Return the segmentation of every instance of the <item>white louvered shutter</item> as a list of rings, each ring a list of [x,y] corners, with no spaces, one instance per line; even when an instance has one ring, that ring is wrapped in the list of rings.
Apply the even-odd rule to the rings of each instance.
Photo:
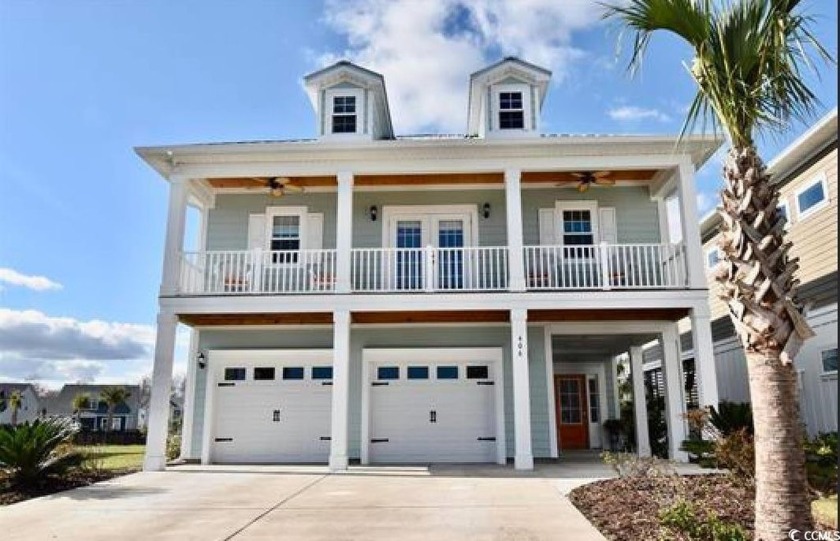
[[[265,236],[266,232],[266,214],[250,214],[248,224],[248,250],[266,249],[266,240]]]
[[[555,219],[555,211],[551,208],[539,209],[539,244],[542,246],[552,246],[557,244],[557,239]]]
[[[617,235],[616,212],[614,207],[601,207],[599,210],[599,217],[600,241],[609,244],[617,244]]]
[[[323,246],[323,231],[324,217],[323,213],[309,213],[307,216],[307,236],[305,248],[312,250],[320,250]]]

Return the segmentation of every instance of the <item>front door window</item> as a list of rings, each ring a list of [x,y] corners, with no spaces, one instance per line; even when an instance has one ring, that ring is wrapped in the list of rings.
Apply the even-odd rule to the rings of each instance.
[[[422,272],[423,254],[421,249],[423,245],[423,225],[421,220],[398,220],[396,226],[396,247],[397,281],[396,285],[397,289],[420,289],[422,285]]]
[[[441,220],[437,222],[439,252],[438,267],[438,287],[442,289],[463,289],[463,250],[458,248],[464,248],[464,220]]]

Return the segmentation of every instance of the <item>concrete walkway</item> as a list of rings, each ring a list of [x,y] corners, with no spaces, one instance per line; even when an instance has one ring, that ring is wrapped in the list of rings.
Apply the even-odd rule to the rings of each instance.
[[[604,539],[565,497],[572,488],[610,474],[602,465],[587,463],[539,464],[533,472],[516,472],[509,466],[353,467],[346,473],[328,474],[324,467],[262,466],[178,466],[163,472],[139,473],[71,491],[0,508],[0,536],[5,539],[48,540],[170,539],[174,540],[251,539],[314,540],[437,540],[568,540],[583,541]]]

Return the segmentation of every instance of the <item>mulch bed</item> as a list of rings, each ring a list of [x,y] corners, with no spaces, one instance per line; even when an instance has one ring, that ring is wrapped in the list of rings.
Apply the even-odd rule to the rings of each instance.
[[[570,495],[571,502],[610,540],[674,538],[673,533],[660,529],[659,518],[660,511],[669,507],[681,498],[696,504],[698,509],[714,512],[724,522],[740,524],[751,537],[753,533],[754,505],[754,488],[725,475],[697,475],[691,476],[633,477],[610,479],[575,488]]]
[[[84,470],[68,474],[62,477],[53,477],[46,481],[43,485],[24,490],[12,487],[7,479],[0,474],[0,506],[12,504],[26,500],[92,484],[139,471],[138,469],[124,469],[122,470]]]

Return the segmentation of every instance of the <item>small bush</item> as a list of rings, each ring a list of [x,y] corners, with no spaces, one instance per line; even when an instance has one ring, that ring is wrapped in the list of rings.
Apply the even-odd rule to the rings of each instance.
[[[725,401],[720,403],[718,410],[713,407],[706,409],[688,411],[685,416],[694,436],[690,439],[683,441],[681,448],[692,456],[693,460],[704,467],[715,467],[727,469],[736,476],[748,479],[754,478],[755,458],[752,417],[751,409],[749,403],[734,403]]]
[[[705,517],[700,517],[694,505],[682,499],[660,512],[660,525],[666,530],[667,538],[677,537],[673,534],[681,534],[691,541],[748,541],[749,537],[743,528],[737,524],[722,522],[715,513],[710,513]]]
[[[178,434],[170,434],[167,439],[166,455],[168,460],[172,460],[176,459],[180,456],[181,446],[181,436]]]
[[[804,446],[806,454],[806,463],[809,485],[823,495],[836,494],[838,483],[838,445],[840,445],[840,439],[837,432],[831,433],[821,433],[811,439],[806,440]]]
[[[714,443],[714,457],[718,467],[727,469],[736,476],[751,479],[755,476],[755,449],[753,436],[743,428],[735,432],[720,438]]]
[[[84,458],[82,454],[71,446],[71,440],[79,428],[71,419],[55,417],[35,420],[12,427],[0,427],[0,467],[8,473],[13,484],[25,488],[30,488],[40,485],[51,475],[61,475],[72,469],[80,466]]]
[[[657,457],[640,457],[632,453],[617,453],[605,452],[601,454],[602,460],[614,470],[619,477],[624,478],[661,477],[675,475],[675,471],[671,462]]]

